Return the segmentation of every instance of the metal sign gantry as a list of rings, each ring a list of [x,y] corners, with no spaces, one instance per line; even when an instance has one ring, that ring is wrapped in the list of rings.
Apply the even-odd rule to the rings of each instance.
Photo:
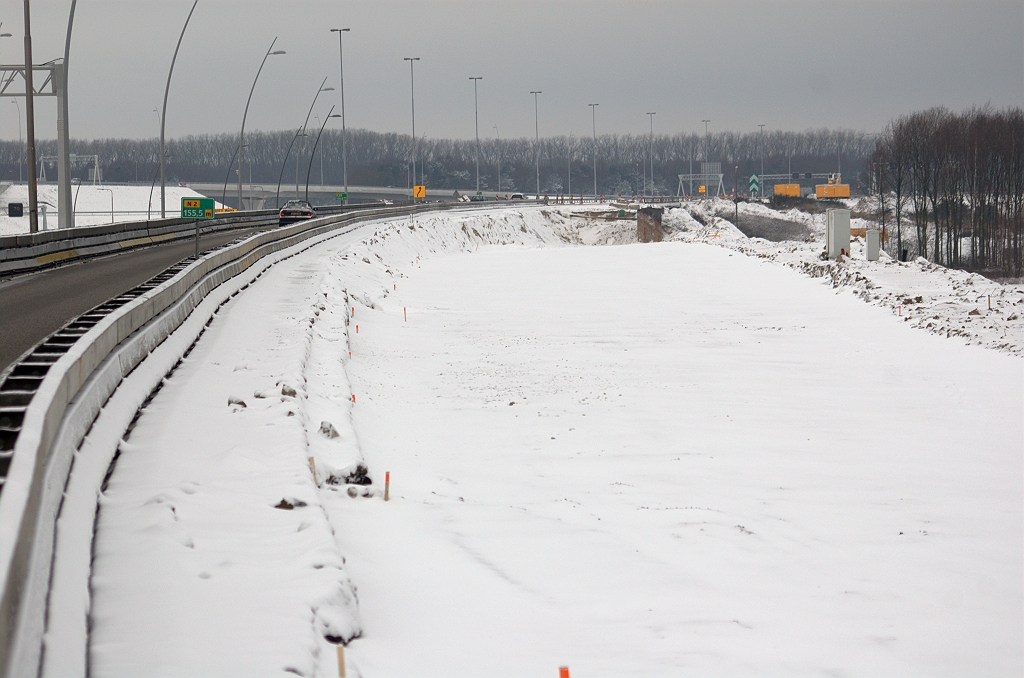
[[[699,186],[706,186],[705,198],[710,195],[712,186],[717,187],[714,195],[725,195],[723,180],[725,174],[719,173],[698,174],[682,174],[678,175],[679,183],[677,189],[677,196],[684,195],[684,184],[688,183],[690,188],[689,195],[692,195],[692,187],[695,182]]]
[[[57,97],[58,192],[58,228],[74,228],[74,218],[71,199],[71,181],[69,143],[67,119],[67,97],[65,64],[63,59],[56,59],[48,63],[32,66],[34,81],[36,72],[47,75],[42,83],[37,85],[33,82],[32,92],[34,97],[47,96]],[[0,97],[27,97],[28,85],[25,74],[25,65],[0,65]],[[32,167],[29,171],[36,172],[38,168]],[[19,80],[23,87],[15,86]]]

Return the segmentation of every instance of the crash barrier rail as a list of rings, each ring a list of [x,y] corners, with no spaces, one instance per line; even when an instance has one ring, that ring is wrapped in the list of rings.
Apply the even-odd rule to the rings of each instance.
[[[162,219],[43,231],[35,233],[0,237],[0,276],[35,271],[79,259],[196,237],[197,221],[188,219],[169,218]],[[223,213],[214,219],[199,222],[199,235],[203,235],[277,224],[279,210],[259,210]],[[328,215],[379,208],[379,205],[329,206],[318,208],[318,215]]]
[[[189,317],[199,304],[220,285],[250,268],[264,257],[314,238],[362,221],[441,210],[481,209],[484,205],[460,203],[374,208],[317,218],[257,234],[179,263],[146,283],[83,314],[26,353],[0,385],[0,593],[0,678],[36,676],[40,671],[49,600],[56,523],[74,455],[102,409],[124,378]],[[84,610],[61,610],[60,614],[87,614]],[[84,663],[87,648],[77,648]],[[265,215],[250,213],[249,218],[257,221]]]

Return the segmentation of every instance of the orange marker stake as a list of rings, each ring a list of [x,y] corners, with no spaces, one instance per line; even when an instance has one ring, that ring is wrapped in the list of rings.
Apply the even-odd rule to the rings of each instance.
[[[384,501],[389,501],[389,494],[390,476],[390,472],[386,472],[385,482],[384,497]]]
[[[360,325],[356,324],[356,333],[359,333],[359,326]]]
[[[559,678],[570,678],[569,668],[564,666],[559,668]]]
[[[344,652],[344,645],[337,645],[337,652],[338,674],[339,678],[346,678],[346,674]]]
[[[348,351],[348,355],[351,360],[352,357],[352,352],[350,351]]]
[[[354,404],[356,401],[356,396],[353,392],[353,394],[351,394],[351,400]]]
[[[902,306],[898,306],[899,316],[902,316]]]
[[[394,284],[393,286],[393,290],[397,290],[397,284]]]
[[[404,306],[403,309],[403,315],[404,321],[408,322],[407,321],[407,310]]]
[[[351,307],[351,314],[353,318],[354,316],[354,307]]]

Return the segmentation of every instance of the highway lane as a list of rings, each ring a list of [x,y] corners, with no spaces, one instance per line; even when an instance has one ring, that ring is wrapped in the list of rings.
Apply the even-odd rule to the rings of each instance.
[[[0,283],[0,375],[24,352],[77,316],[106,301],[148,280],[170,266],[195,254],[195,240],[189,239],[85,260],[56,268],[16,277]],[[270,229],[273,225],[208,235],[200,238],[200,248],[205,251],[222,245],[243,236]]]

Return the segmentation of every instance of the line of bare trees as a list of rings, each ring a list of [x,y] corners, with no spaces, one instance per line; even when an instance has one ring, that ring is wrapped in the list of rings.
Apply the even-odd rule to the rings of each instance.
[[[845,175],[856,180],[874,146],[873,136],[857,131],[820,129],[797,132],[738,133],[655,135],[602,135],[594,142],[591,137],[560,136],[541,139],[538,147],[530,138],[482,139],[480,147],[481,188],[492,190],[534,190],[536,178],[535,153],[539,155],[542,192],[567,193],[571,179],[573,193],[593,191],[593,159],[597,157],[598,192],[610,195],[640,193],[646,185],[661,194],[675,194],[678,174],[700,171],[701,161],[721,162],[727,188],[745,187],[748,174],[761,173],[762,154],[766,173],[836,171],[841,163]],[[349,129],[347,141],[348,175],[350,185],[405,186],[411,181],[412,140],[409,135]],[[237,134],[186,136],[167,143],[168,170],[177,182],[235,182],[237,162],[228,167],[238,148]],[[72,140],[72,152],[82,155],[99,155],[105,181],[150,183],[158,168],[159,148],[157,139],[103,139],[95,140]],[[416,142],[417,176],[434,188],[475,189],[475,141],[423,137]],[[292,148],[283,173],[283,187],[304,181],[311,165],[311,183],[320,183],[321,153],[325,183],[341,184],[342,167],[340,130],[326,130],[321,139],[313,164],[308,163],[313,140],[300,138]],[[281,176],[285,158],[296,132],[292,131],[247,133],[242,169],[244,181],[275,185]],[[16,142],[0,142],[0,180],[17,179],[24,149]],[[56,155],[55,141],[40,141],[39,155]],[[87,178],[85,166],[72,171],[75,178]],[[47,175],[52,181],[56,169],[48,167]],[[501,184],[497,178],[499,160],[501,168]],[[653,183],[649,163],[653,156]]]
[[[995,111],[989,108],[973,108],[957,115],[942,107],[903,116],[891,122],[879,137],[870,159],[873,188],[878,197],[882,219],[890,218],[897,238],[891,241],[897,252],[911,251],[942,265],[1020,277],[1024,261],[1024,111],[1018,108]]]

